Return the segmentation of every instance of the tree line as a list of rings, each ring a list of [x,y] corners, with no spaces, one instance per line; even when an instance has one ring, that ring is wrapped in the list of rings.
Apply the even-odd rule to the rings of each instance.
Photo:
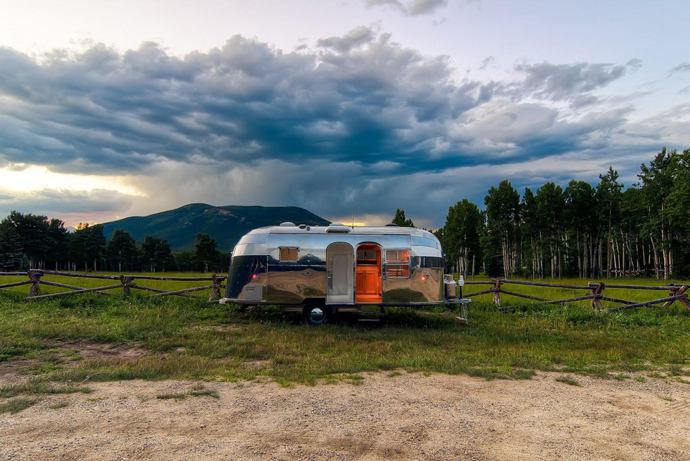
[[[464,198],[449,208],[444,226],[435,232],[443,244],[447,268],[468,275],[484,273],[490,276],[528,276],[534,278],[576,276],[583,278],[646,275],[667,278],[690,275],[690,149],[679,152],[663,148],[650,162],[641,164],[637,182],[626,189],[612,166],[600,176],[597,185],[573,179],[564,187],[549,181],[534,190],[526,188],[521,195],[507,179],[489,189],[484,199],[484,209]],[[216,241],[207,234],[198,234],[194,251],[173,252],[166,240],[147,236],[139,246],[125,230],[116,230],[107,242],[101,225],[80,224],[70,233],[61,220],[40,215],[24,214],[14,211],[0,222],[0,270],[36,268],[79,270],[146,271],[226,271],[229,264],[229,256],[218,251]],[[402,209],[397,209],[393,222],[401,226],[414,226]]]
[[[98,271],[96,270],[161,272],[168,271],[226,271],[229,265],[229,256],[220,252],[214,239],[206,234],[197,234],[194,251],[185,251],[173,252],[166,240],[147,235],[139,246],[125,230],[116,230],[107,242],[102,225],[79,224],[73,232],[69,232],[61,220],[40,215],[28,214],[13,211],[0,222],[0,270],[7,271],[34,268],[40,269]]]
[[[621,276],[652,275],[666,279],[690,274],[690,149],[679,152],[664,148],[648,163],[642,164],[637,176],[639,181],[627,188],[621,182],[617,171],[611,167],[599,177],[598,184],[572,179],[565,188],[549,181],[534,190],[527,187],[521,195],[507,179],[490,188],[484,199],[484,210],[465,198],[449,208],[445,225],[435,233],[442,241],[448,267],[465,275],[484,273],[491,276],[528,276],[533,278],[575,276],[586,278]]]

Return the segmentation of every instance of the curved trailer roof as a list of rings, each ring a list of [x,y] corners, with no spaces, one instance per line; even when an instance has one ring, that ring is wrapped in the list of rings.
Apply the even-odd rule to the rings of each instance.
[[[341,225],[321,226],[289,225],[291,226],[283,225],[279,226],[270,226],[258,228],[251,231],[247,234],[326,234],[335,233],[361,235],[403,235],[431,237],[436,238],[432,233],[425,230],[409,227],[387,226],[356,226],[354,227]]]

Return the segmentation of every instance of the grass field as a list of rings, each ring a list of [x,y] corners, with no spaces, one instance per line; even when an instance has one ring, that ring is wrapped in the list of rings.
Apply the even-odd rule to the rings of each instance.
[[[645,308],[619,313],[593,312],[589,305],[545,306],[511,303],[507,295],[503,302],[518,307],[511,312],[500,312],[483,296],[470,306],[470,325],[461,327],[444,308],[415,311],[403,308],[390,309],[383,326],[367,327],[346,319],[334,325],[313,328],[283,315],[278,308],[263,308],[246,314],[229,305],[205,304],[206,291],[199,300],[86,295],[31,302],[21,300],[25,287],[17,293],[0,293],[0,366],[11,367],[35,383],[78,383],[84,381],[135,379],[181,379],[230,380],[273,379],[283,384],[346,380],[357,383],[362,372],[386,370],[393,375],[401,370],[425,372],[463,373],[491,378],[528,378],[537,370],[552,370],[620,377],[628,372],[642,371],[650,376],[670,376],[686,382],[690,360],[690,311],[678,305],[668,309]],[[567,295],[568,289],[546,293],[533,287],[510,287],[514,290],[554,299]],[[629,299],[651,299],[666,293],[629,291],[612,295]],[[470,292],[483,288],[465,287]],[[22,394],[37,394],[30,389]],[[647,280],[637,283],[657,284]]]

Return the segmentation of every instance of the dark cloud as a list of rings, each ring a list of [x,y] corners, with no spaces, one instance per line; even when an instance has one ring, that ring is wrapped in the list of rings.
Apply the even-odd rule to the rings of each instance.
[[[594,99],[590,93],[606,86],[612,82],[623,77],[628,69],[637,69],[642,63],[634,58],[625,65],[616,65],[601,63],[554,64],[546,62],[534,64],[519,64],[515,66],[515,70],[524,75],[524,80],[517,86],[521,96],[527,94],[544,99],[573,101],[577,105],[582,106],[584,101],[588,100],[593,103]]]
[[[369,27],[360,27],[342,36],[319,40],[319,49],[285,53],[260,42],[235,36],[220,48],[190,54],[182,58],[170,55],[153,42],[121,54],[99,44],[78,55],[56,52],[38,61],[11,49],[0,49],[0,93],[7,102],[0,109],[0,153],[7,161],[50,165],[56,169],[94,173],[139,171],[164,160],[183,162],[243,162],[250,165],[261,159],[279,159],[293,163],[316,158],[337,162],[356,162],[371,166],[383,161],[395,161],[403,171],[423,171],[489,162],[520,156],[532,157],[560,153],[581,145],[593,133],[610,125],[597,126],[583,121],[556,122],[557,114],[546,105],[536,105],[526,116],[523,110],[509,110],[507,100],[482,109],[487,103],[518,95],[552,100],[569,99],[578,107],[592,102],[591,91],[623,76],[627,67],[604,64],[557,65],[545,63],[516,67],[526,78],[516,86],[498,82],[454,81],[452,68],[444,57],[428,57],[392,42],[387,34],[378,34]],[[515,133],[507,149],[501,140],[506,131]],[[554,142],[548,132],[573,133]]]
[[[153,42],[122,53],[99,44],[81,53],[59,51],[37,58],[9,49],[0,49],[0,165],[41,164],[60,171],[137,175],[137,188],[148,194],[145,210],[138,200],[120,194],[61,192],[0,198],[0,212],[24,202],[27,209],[54,212],[80,209],[118,212],[128,207],[144,213],[195,201],[223,204],[297,204],[329,216],[382,212],[399,206],[409,207],[438,221],[450,202],[463,196],[478,197],[486,191],[485,182],[505,172],[505,165],[552,160],[558,170],[558,159],[575,152],[612,156],[657,149],[660,141],[643,135],[663,131],[672,142],[688,131],[682,119],[665,125],[658,119],[629,124],[630,102],[602,107],[596,93],[640,64],[633,61],[623,65],[594,63],[517,65],[519,80],[508,82],[459,79],[446,57],[430,57],[392,42],[390,36],[362,26],[342,36],[322,39],[314,46],[287,53],[259,41],[234,36],[218,49],[175,57]],[[425,201],[413,204],[419,193]]]
[[[406,15],[415,16],[430,14],[436,10],[447,5],[448,1],[446,0],[365,0],[368,7],[377,6],[388,6]]]

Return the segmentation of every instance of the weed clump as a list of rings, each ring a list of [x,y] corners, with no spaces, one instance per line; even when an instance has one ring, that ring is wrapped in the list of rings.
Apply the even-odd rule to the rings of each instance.
[[[565,375],[561,376],[560,376],[555,379],[557,381],[568,385],[581,387],[581,385],[577,380],[570,376]]]

